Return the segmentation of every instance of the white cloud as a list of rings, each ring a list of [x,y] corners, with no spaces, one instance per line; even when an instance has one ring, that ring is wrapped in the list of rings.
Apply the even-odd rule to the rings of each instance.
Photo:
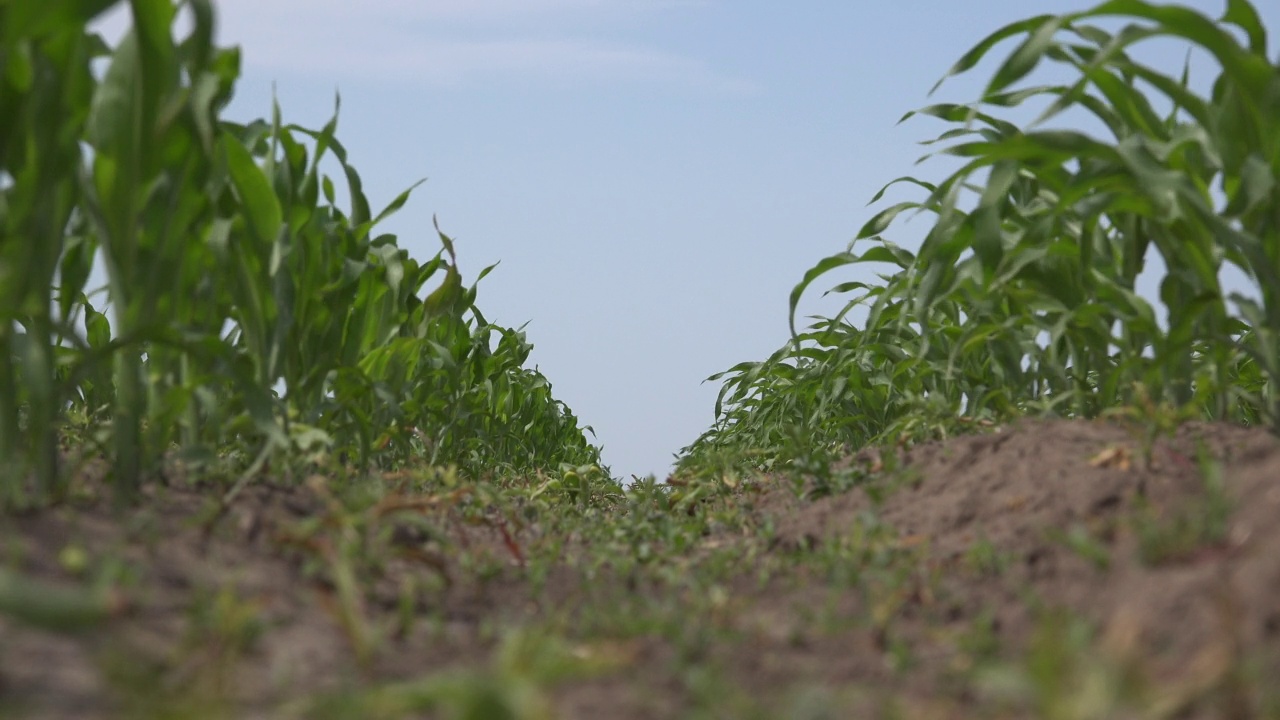
[[[673,84],[727,92],[748,92],[751,84],[723,75],[701,59],[634,43],[608,39],[608,25],[678,7],[694,5],[705,0],[366,0],[358,4],[349,0],[224,0],[219,3],[219,43],[243,46],[246,65],[273,72],[351,80],[388,80],[443,85],[498,79],[570,81],[634,81]],[[124,32],[126,14],[118,12],[103,25],[108,37]],[[586,33],[580,28],[589,23],[604,27]],[[579,27],[575,34],[561,28]]]

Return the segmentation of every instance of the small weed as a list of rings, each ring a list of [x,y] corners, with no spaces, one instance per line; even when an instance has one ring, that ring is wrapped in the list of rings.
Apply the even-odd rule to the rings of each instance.
[[[971,544],[963,557],[963,562],[971,571],[981,575],[997,577],[1003,575],[1011,564],[1013,557],[1012,553],[1000,550],[988,538],[983,537]]]
[[[237,663],[253,649],[266,628],[258,602],[242,599],[233,587],[225,586],[212,593],[198,595],[191,607],[185,637],[179,647],[172,678],[168,681],[186,688],[199,687],[200,693],[215,697],[224,697],[232,690],[231,675]]]
[[[917,487],[923,478],[919,468],[909,467],[893,470],[886,465],[886,469],[876,474],[861,487],[874,506],[878,507],[882,505],[889,496],[901,489],[908,489]]]
[[[1098,645],[1092,628],[1082,620],[1061,611],[1049,611],[1039,619],[1024,658],[990,667],[979,672],[978,686],[987,699],[1051,720],[1081,720],[1104,717],[1123,717],[1144,705],[1146,687],[1141,676],[1128,658]]]
[[[87,631],[102,625],[125,608],[124,599],[113,587],[99,583],[94,586],[53,584],[13,571],[0,568],[0,614],[24,624],[52,632],[73,634]]]
[[[1139,554],[1144,563],[1151,565],[1187,560],[1203,549],[1219,545],[1226,539],[1232,503],[1225,490],[1221,465],[1212,459],[1202,449],[1200,456],[1203,495],[1193,502],[1165,516],[1148,505],[1140,505],[1132,522],[1139,541]]]
[[[1110,567],[1112,559],[1110,550],[1107,545],[1092,534],[1085,526],[1078,524],[1073,524],[1068,531],[1053,529],[1048,532],[1049,539],[1062,544],[1078,556],[1087,561],[1100,571],[1105,571]]]
[[[1124,418],[1136,423],[1141,429],[1141,443],[1144,466],[1149,469],[1152,467],[1156,443],[1160,438],[1172,436],[1181,425],[1200,416],[1199,410],[1192,402],[1179,406],[1167,399],[1156,399],[1146,383],[1136,382],[1132,385],[1131,404],[1109,409],[1103,413],[1104,416]]]
[[[422,679],[380,686],[370,690],[327,695],[296,705],[285,712],[284,716],[336,720],[369,720],[401,718],[427,712],[443,717],[506,720],[550,720],[555,714],[548,691],[562,681],[615,670],[629,658],[626,650],[608,646],[570,645],[554,635],[528,630],[504,635],[488,668],[438,673]]]
[[[993,612],[988,609],[974,617],[967,627],[956,639],[956,645],[959,655],[953,662],[953,670],[963,673],[982,666],[996,658],[1001,648],[1001,644],[998,628],[998,622]]]

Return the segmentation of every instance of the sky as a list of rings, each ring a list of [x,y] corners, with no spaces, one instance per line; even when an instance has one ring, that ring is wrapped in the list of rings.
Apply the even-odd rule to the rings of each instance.
[[[718,386],[703,379],[742,361],[763,359],[788,339],[788,295],[805,271],[824,256],[844,250],[862,224],[890,200],[867,206],[881,185],[905,173],[940,179],[946,165],[913,165],[942,126],[923,117],[897,124],[904,113],[935,101],[974,101],[994,64],[947,82],[931,99],[928,90],[966,50],[995,28],[1028,15],[1085,9],[1092,1],[766,2],[755,0],[221,0],[219,44],[242,46],[242,76],[225,118],[241,121],[270,115],[273,93],[286,121],[319,128],[331,116],[336,92],[342,100],[338,131],[376,209],[423,177],[409,204],[380,228],[422,260],[439,251],[431,219],[456,241],[463,278],[501,261],[480,285],[477,304],[491,322],[525,328],[535,348],[530,358],[583,423],[592,426],[615,477],[667,475],[676,453],[711,425]],[[1148,60],[1174,73],[1181,67],[1182,49],[1166,48]],[[1257,2],[1268,28],[1280,28],[1280,5]],[[811,291],[801,315],[835,307]],[[107,37],[118,34],[128,18],[118,13],[102,23]],[[1194,0],[1186,3],[1216,17],[1222,1]]]

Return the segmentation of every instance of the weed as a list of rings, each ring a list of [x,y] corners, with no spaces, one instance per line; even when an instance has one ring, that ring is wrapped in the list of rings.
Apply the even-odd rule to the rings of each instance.
[[[232,689],[231,674],[239,660],[253,649],[266,628],[258,603],[241,598],[233,587],[225,586],[215,591],[197,595],[190,609],[185,638],[180,645],[176,673],[179,677],[170,679],[185,687],[207,684],[200,692],[216,697],[223,697]]]
[[[1225,489],[1221,464],[1215,461],[1202,449],[1199,455],[1203,496],[1165,516],[1146,504],[1139,505],[1132,522],[1138,539],[1138,549],[1142,561],[1150,565],[1187,560],[1201,550],[1222,544],[1227,536],[1229,518],[1233,505]]]
[[[1048,534],[1050,539],[1064,545],[1078,556],[1087,561],[1100,571],[1106,571],[1111,565],[1111,554],[1107,545],[1098,539],[1084,526],[1075,523],[1066,532],[1056,529],[1050,530]]]
[[[963,557],[963,561],[970,570],[978,574],[997,577],[1004,574],[1012,561],[1012,554],[1006,551],[1002,551],[987,538],[982,537],[970,545]]]
[[[982,667],[996,659],[1001,648],[1000,636],[998,630],[998,622],[993,612],[987,610],[974,617],[967,628],[956,638],[956,647],[960,654],[953,663],[953,669],[961,673],[966,673],[976,668]]]

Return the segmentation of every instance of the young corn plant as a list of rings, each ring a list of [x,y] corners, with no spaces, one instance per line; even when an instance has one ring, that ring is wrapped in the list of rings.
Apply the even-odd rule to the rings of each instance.
[[[36,497],[45,498],[55,490],[57,439],[54,429],[60,404],[57,346],[68,333],[51,307],[55,302],[64,319],[84,287],[83,249],[63,236],[81,200],[79,172],[83,162],[81,143],[95,86],[89,63],[103,51],[83,27],[108,3],[58,1],[35,4],[5,3],[0,9],[0,106],[5,107],[0,123],[0,459],[0,505],[24,501],[23,479],[34,473]],[[62,293],[50,295],[61,259]]]
[[[464,286],[452,239],[437,230],[441,251],[422,263],[376,226],[408,201],[411,187],[375,215],[337,132],[337,114],[319,131],[285,123],[277,106],[269,119],[237,124],[220,116],[239,75],[239,52],[214,45],[215,8],[209,0],[129,0],[132,28],[114,48],[89,30],[90,21],[119,2],[55,0],[0,6],[0,100],[6,109],[0,127],[0,414],[0,505],[45,501],[61,492],[59,440],[84,444],[84,434],[107,437],[118,502],[135,500],[138,484],[166,453],[180,449],[183,458],[241,457],[241,486],[269,461],[327,453],[365,467],[387,468],[415,461],[456,465],[474,474],[599,465],[599,454],[570,410],[552,396],[546,377],[523,366],[531,349],[522,332],[490,323],[476,307],[476,285]],[[348,194],[340,208],[333,179],[319,171],[325,158],[337,160]],[[105,300],[85,288],[96,270],[106,279]],[[78,436],[66,437],[72,417]]]
[[[768,448],[773,462],[791,457],[782,439],[790,426],[802,427],[815,444],[853,446],[892,439],[942,413],[981,421],[1037,412],[1088,418],[1133,402],[1138,388],[1157,403],[1194,410],[1204,417],[1280,427],[1280,91],[1280,64],[1269,58],[1265,30],[1248,0],[1230,0],[1217,21],[1186,8],[1113,0],[1086,11],[1059,16],[1043,15],[1007,25],[976,44],[946,75],[968,72],[1004,40],[1019,39],[973,105],[937,104],[903,116],[928,115],[952,126],[931,142],[962,165],[939,183],[906,176],[888,183],[875,199],[900,182],[923,190],[925,198],[884,208],[862,227],[853,243],[876,243],[823,258],[791,292],[793,340],[764,362],[741,364],[711,379],[724,380],[713,426],[682,453],[685,466],[716,448]],[[897,267],[878,284],[845,281],[830,292],[850,298],[841,312],[797,333],[795,307],[811,284],[835,270],[870,262]],[[1213,61],[1217,74],[1208,97],[1192,90],[1187,71],[1170,76],[1135,59],[1134,47],[1160,38],[1184,41]],[[915,253],[884,237],[900,214],[925,212],[934,222]],[[1167,268],[1158,290],[1168,321],[1137,290],[1137,278],[1155,254]],[[1066,84],[1018,85],[1043,62],[1065,66],[1077,79]],[[999,116],[1000,111],[1037,102],[1045,104],[1038,120],[1024,128]],[[1047,124],[1069,110],[1095,119],[1103,135]],[[1221,279],[1228,266],[1242,271],[1251,292],[1225,293]],[[1118,18],[1129,22],[1114,33],[1093,22]],[[859,328],[845,319],[857,308],[868,316]]]

